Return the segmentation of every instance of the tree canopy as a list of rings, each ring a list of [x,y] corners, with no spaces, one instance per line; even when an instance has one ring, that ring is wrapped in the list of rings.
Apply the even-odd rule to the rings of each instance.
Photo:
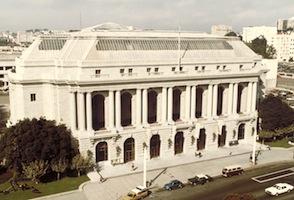
[[[5,128],[6,126],[6,121],[8,117],[8,114],[4,107],[5,106],[0,105],[0,135],[2,132],[4,127]]]
[[[262,56],[263,58],[270,59],[274,58],[276,54],[276,50],[275,49],[272,45],[268,45],[267,42],[267,40],[262,36],[256,38],[251,42],[246,44],[254,51],[254,52]]]
[[[287,103],[283,102],[281,98],[273,96],[274,95],[268,95],[260,104],[259,112],[259,116],[262,120],[261,125],[262,130],[274,131],[277,129],[284,128],[294,124],[294,111]]]
[[[42,160],[49,163],[54,159],[61,160],[72,160],[73,157],[78,154],[78,145],[76,140],[71,136],[71,131],[66,128],[65,125],[56,125],[55,121],[47,120],[43,118],[39,119],[25,119],[10,127],[6,129],[4,135],[0,139],[0,159],[6,159],[7,165],[13,167],[17,171],[21,170],[23,164],[27,164],[33,162],[37,160]]]

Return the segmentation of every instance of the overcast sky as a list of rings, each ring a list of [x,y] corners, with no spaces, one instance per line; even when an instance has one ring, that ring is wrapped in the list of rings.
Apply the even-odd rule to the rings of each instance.
[[[184,30],[205,31],[209,31],[212,24],[225,24],[233,26],[234,30],[239,31],[245,26],[264,25],[275,26],[277,18],[288,18],[294,16],[294,0],[1,0],[0,7],[0,31],[9,30],[15,31],[36,28],[63,29],[76,29],[80,27],[80,12],[81,14],[82,27],[90,26],[106,22],[113,22],[125,25],[130,25],[141,28],[168,29],[177,29],[179,23]]]

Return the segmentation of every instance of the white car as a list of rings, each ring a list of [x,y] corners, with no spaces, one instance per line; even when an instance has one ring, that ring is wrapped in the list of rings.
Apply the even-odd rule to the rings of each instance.
[[[289,192],[294,189],[294,187],[291,185],[287,183],[278,183],[276,184],[271,187],[265,189],[265,192],[270,195],[275,196],[277,196],[284,193]]]

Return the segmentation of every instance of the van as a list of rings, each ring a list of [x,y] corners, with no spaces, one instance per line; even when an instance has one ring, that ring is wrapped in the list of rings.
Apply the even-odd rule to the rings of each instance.
[[[231,165],[233,166],[228,166],[223,168],[222,173],[223,176],[226,177],[230,177],[235,175],[239,175],[243,173],[244,171],[244,169],[239,165]]]

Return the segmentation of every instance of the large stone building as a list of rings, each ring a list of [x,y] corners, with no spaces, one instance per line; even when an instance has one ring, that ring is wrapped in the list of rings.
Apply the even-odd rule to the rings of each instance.
[[[0,51],[0,91],[8,91],[9,83],[8,84],[8,79],[7,75],[9,70],[11,70],[15,68],[15,58],[21,55],[21,53],[20,52],[8,51],[1,51],[1,48]]]
[[[196,152],[215,151],[223,147],[230,148],[229,143],[238,140],[240,144],[252,144],[254,134],[256,130],[256,101],[260,75],[265,72],[261,68],[261,58],[252,51],[241,41],[237,38],[212,36],[204,33],[143,30],[132,29],[113,24],[104,24],[83,31],[64,35],[37,38],[16,62],[16,71],[9,74],[10,80],[10,96],[11,116],[10,120],[12,124],[26,117],[30,118],[43,116],[65,124],[72,130],[74,136],[78,138],[81,152],[92,151],[97,162],[104,166],[113,166],[130,162],[141,162],[143,154],[143,148],[148,147],[148,159],[156,160],[161,159],[174,159],[182,155],[192,155]]]

